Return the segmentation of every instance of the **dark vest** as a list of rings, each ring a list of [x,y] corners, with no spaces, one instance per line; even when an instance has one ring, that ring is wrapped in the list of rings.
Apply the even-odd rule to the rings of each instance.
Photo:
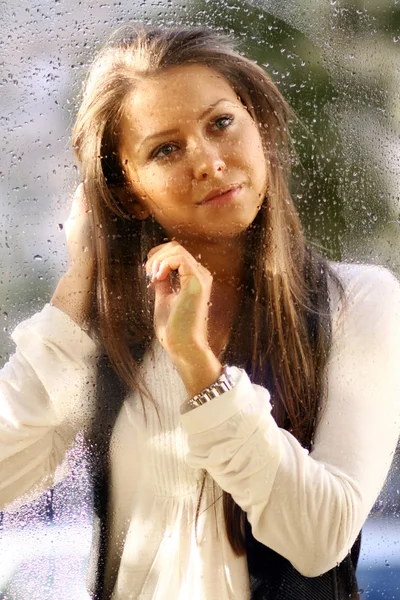
[[[350,553],[340,564],[321,576],[308,578],[302,575],[294,568],[288,560],[262,544],[253,537],[250,525],[246,519],[245,539],[252,600],[330,600],[359,599],[357,580],[355,575],[361,542],[361,531]],[[91,554],[89,563],[88,588],[93,600],[109,600],[104,593],[104,573],[107,543],[108,456],[109,442],[114,425],[127,391],[124,385],[111,367],[107,357],[99,358],[97,380],[97,405],[96,416],[89,444],[92,461],[92,470],[94,509],[94,531]]]

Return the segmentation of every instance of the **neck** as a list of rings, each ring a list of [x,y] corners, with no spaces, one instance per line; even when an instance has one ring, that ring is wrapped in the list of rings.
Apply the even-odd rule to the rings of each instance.
[[[202,240],[198,242],[193,240],[178,240],[203,266],[209,270],[213,277],[213,282],[208,315],[208,323],[210,339],[217,345],[213,349],[218,354],[224,346],[237,313],[241,295],[241,284],[243,275],[244,259],[244,241],[237,238],[214,240]]]
[[[235,237],[228,239],[224,238],[220,239],[177,239],[194,258],[210,271],[213,277],[213,286],[217,289],[229,289],[236,290],[240,284],[242,279],[245,246],[244,245],[244,238]]]

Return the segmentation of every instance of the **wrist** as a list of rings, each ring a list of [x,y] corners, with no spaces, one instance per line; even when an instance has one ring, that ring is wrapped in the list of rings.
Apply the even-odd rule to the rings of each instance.
[[[92,280],[95,270],[95,262],[93,258],[81,258],[80,260],[70,261],[68,267],[67,271],[65,272],[64,276],[78,280]]]
[[[199,393],[188,399],[181,405],[180,412],[182,415],[207,403],[235,387],[236,382],[232,368],[228,365],[225,365],[222,369],[220,376],[210,385]]]
[[[194,396],[215,382],[221,374],[222,370],[222,365],[211,349],[205,349],[201,351],[190,353],[190,360],[172,360],[179,373],[187,391],[189,398]]]
[[[61,277],[50,301],[51,305],[57,307],[65,313],[81,327],[86,328],[91,311],[93,278],[89,272],[83,273],[77,269],[69,268],[67,272]]]

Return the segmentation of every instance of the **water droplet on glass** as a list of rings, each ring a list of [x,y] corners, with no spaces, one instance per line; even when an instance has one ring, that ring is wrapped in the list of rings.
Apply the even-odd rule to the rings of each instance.
[[[42,260],[42,256],[38,254],[33,256],[33,260],[38,260],[38,261]]]

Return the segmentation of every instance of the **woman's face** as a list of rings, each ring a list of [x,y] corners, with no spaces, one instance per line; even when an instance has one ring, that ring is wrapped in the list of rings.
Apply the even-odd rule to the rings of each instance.
[[[225,78],[209,67],[195,64],[171,68],[156,77],[143,80],[129,97],[120,130],[120,156],[132,190],[139,202],[127,202],[127,209],[141,219],[152,214],[171,238],[192,238],[205,235],[213,237],[230,237],[245,231],[254,220],[265,196],[267,184],[267,166],[258,127]],[[235,190],[218,201],[203,202],[208,196],[223,192],[229,188]]]

